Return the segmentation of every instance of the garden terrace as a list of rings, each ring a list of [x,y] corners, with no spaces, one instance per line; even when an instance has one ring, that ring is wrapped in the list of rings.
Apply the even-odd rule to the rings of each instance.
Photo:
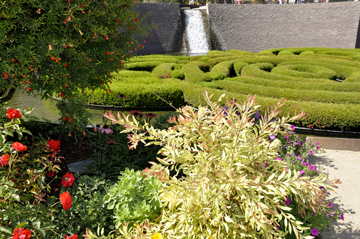
[[[134,57],[125,62],[123,71],[114,74],[115,78],[110,86],[111,94],[99,90],[87,95],[89,103],[129,106],[144,106],[167,105],[153,93],[155,93],[174,105],[180,105],[189,104],[195,106],[204,103],[201,92],[206,90],[218,97],[225,92],[227,97],[243,101],[249,95],[257,95],[256,100],[264,109],[284,98],[281,115],[293,115],[297,112],[303,111],[307,114],[306,118],[295,123],[299,126],[322,129],[351,130],[360,131],[360,120],[358,116],[360,109],[360,49],[305,48],[285,48],[283,49],[272,49],[254,53],[239,50],[219,51],[210,51],[204,56],[185,57],[181,56],[151,55]],[[121,94],[126,95],[126,102],[117,96]]]

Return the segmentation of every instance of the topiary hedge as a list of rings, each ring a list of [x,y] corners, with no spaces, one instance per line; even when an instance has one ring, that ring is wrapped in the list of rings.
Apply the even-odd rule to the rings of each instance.
[[[126,89],[132,84],[146,84],[145,81],[151,82],[152,85],[164,84],[164,80],[155,81],[154,74],[162,77],[160,72],[170,73],[171,78],[166,79],[166,84],[181,91],[185,103],[197,106],[202,102],[202,92],[206,90],[219,96],[225,92],[229,98],[234,97],[239,100],[245,99],[248,94],[257,94],[257,101],[264,107],[276,103],[279,99],[284,98],[284,104],[282,115],[293,114],[302,110],[308,114],[306,118],[296,123],[300,126],[325,129],[355,130],[360,131],[358,112],[360,108],[360,49],[302,48],[286,48],[284,49],[271,49],[257,53],[246,52],[238,50],[231,50],[226,52],[218,51],[211,51],[205,56],[195,56],[188,58],[182,58],[175,56],[152,55],[131,59],[125,64],[125,68],[145,71],[150,71],[151,64],[156,65],[152,71],[153,75],[149,72],[145,75],[137,75],[132,71],[133,77],[124,76],[129,73],[124,72],[121,79]]]

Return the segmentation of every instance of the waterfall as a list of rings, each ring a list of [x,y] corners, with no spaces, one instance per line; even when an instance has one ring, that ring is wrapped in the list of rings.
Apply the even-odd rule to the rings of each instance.
[[[182,52],[193,53],[207,53],[210,49],[209,44],[209,40],[205,29],[204,18],[202,15],[201,10],[184,10],[185,19],[185,29],[183,43],[183,47]]]

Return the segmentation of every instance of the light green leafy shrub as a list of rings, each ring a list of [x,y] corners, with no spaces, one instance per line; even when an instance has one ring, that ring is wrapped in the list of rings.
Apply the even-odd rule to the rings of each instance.
[[[129,117],[114,117],[111,113],[105,117],[126,127],[123,132],[133,134],[128,137],[134,149],[141,140],[153,140],[147,144],[157,144],[162,146],[161,153],[165,158],[159,160],[167,170],[171,169],[182,170],[186,177],[178,178],[174,176],[164,180],[164,187],[161,191],[160,198],[164,204],[160,217],[152,224],[167,238],[283,238],[288,234],[294,234],[298,239],[306,228],[302,227],[302,222],[295,219],[292,210],[297,210],[298,214],[304,217],[307,210],[322,214],[329,213],[329,206],[324,203],[325,191],[321,187],[328,191],[333,191],[339,180],[330,180],[323,174],[314,178],[306,177],[300,177],[299,172],[288,169],[286,163],[275,159],[279,151],[280,143],[278,139],[270,141],[268,136],[286,133],[290,128],[289,121],[298,120],[305,115],[302,113],[290,119],[285,116],[274,121],[269,120],[277,117],[281,103],[267,111],[264,118],[260,120],[260,124],[256,125],[250,120],[259,107],[255,101],[255,97],[250,97],[244,104],[240,104],[235,101],[226,100],[225,107],[221,107],[218,102],[212,102],[206,91],[204,96],[207,106],[200,106],[196,109],[188,106],[178,109],[180,116],[171,118],[170,122],[176,125],[166,130],[155,129],[147,124],[140,126],[138,122],[130,122]],[[297,204],[297,208],[288,207],[285,203],[289,197]],[[277,227],[282,220],[284,224],[281,231]]]
[[[151,221],[159,216],[162,206],[159,196],[159,191],[162,186],[161,182],[154,176],[144,175],[139,171],[137,171],[126,169],[125,172],[121,172],[122,176],[119,177],[119,181],[109,188],[108,192],[104,199],[108,209],[114,210],[115,228],[119,228],[122,223],[138,224],[144,221]]]

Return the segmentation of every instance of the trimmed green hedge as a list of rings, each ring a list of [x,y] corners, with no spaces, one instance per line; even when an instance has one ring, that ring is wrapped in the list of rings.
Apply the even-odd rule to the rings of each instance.
[[[177,63],[164,63],[154,68],[152,72],[155,75],[160,78],[170,78],[171,72],[176,64]]]
[[[212,68],[211,72],[208,72],[205,74],[213,80],[222,80],[230,76],[230,72],[233,68],[234,60],[230,60],[232,61],[225,61],[220,63],[216,65]]]
[[[197,106],[202,102],[202,92],[206,90],[215,94],[215,98],[226,92],[227,97],[232,98],[234,97],[241,101],[247,98],[247,94],[256,94],[258,103],[262,105],[262,110],[284,98],[283,115],[290,114],[303,110],[308,113],[307,118],[295,123],[299,125],[309,127],[360,131],[360,73],[360,49],[302,48],[285,48],[283,49],[271,49],[257,53],[246,52],[238,50],[220,51],[210,51],[207,55],[188,57],[154,55],[137,57],[126,62],[124,68],[137,71],[123,71],[113,74],[116,78],[110,88],[114,92],[131,95],[137,100],[142,97],[142,102],[138,101],[130,103],[133,104],[163,104],[148,96],[157,90],[173,102],[181,102]],[[116,100],[105,93],[96,92],[91,95],[97,95],[97,102]],[[172,77],[165,80],[159,79],[168,75]],[[177,101],[173,95],[178,95],[181,99]],[[138,96],[136,92],[141,92]]]
[[[208,70],[208,66],[206,63],[202,62],[192,62],[187,64],[186,64],[180,69],[184,72],[185,78],[185,80],[191,82],[195,83],[196,82],[207,81],[211,81],[211,78],[207,76],[204,72],[206,70]]]

